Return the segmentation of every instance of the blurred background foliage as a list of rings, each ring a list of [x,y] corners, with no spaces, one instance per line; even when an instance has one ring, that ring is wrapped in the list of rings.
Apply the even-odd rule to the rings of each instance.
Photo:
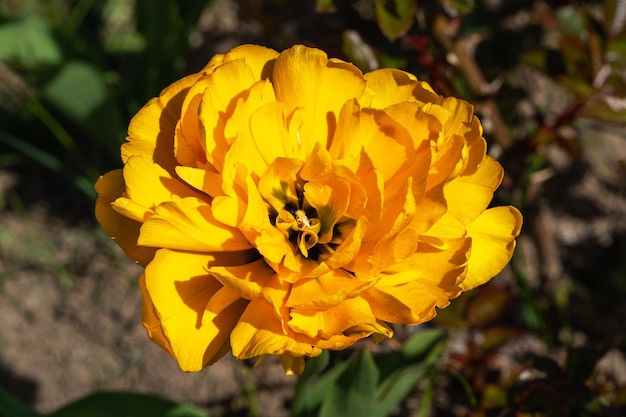
[[[0,208],[20,212],[38,203],[66,219],[91,219],[95,179],[105,171],[120,167],[119,150],[129,120],[144,103],[173,81],[202,67],[210,57],[247,41],[281,50],[299,42],[324,49],[330,55],[352,61],[365,72],[381,67],[402,68],[429,82],[440,94],[465,98],[474,104],[484,126],[491,154],[502,163],[507,174],[495,202],[516,204],[525,214],[525,230],[513,262],[494,283],[457,299],[428,326],[416,329],[398,328],[396,339],[380,346],[365,342],[362,349],[324,355],[309,361],[288,407],[293,416],[626,416],[626,363],[623,359],[626,285],[625,193],[626,153],[626,0],[565,1],[557,0],[272,0],[4,0],[0,2],[0,169],[17,177],[0,196]],[[203,410],[127,393],[109,397],[97,394],[49,415],[54,416],[97,415],[84,410],[101,410],[101,415],[202,416]],[[0,415],[11,417],[39,414],[3,393],[0,397]],[[554,216],[591,223],[595,229],[553,229]],[[576,197],[567,191],[589,174],[597,181],[594,189]],[[264,415],[251,398],[245,415]]]

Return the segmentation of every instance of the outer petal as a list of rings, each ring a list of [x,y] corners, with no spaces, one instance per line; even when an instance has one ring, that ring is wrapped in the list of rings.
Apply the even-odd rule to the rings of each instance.
[[[394,104],[412,101],[417,101],[423,103],[431,102],[436,103],[440,102],[441,97],[437,95],[427,83],[418,81],[414,75],[397,69],[380,69],[368,73],[364,76],[367,82],[368,89],[372,89],[375,94],[371,104],[365,104],[375,108],[385,108]]]
[[[224,132],[226,120],[231,114],[237,98],[245,96],[249,88],[257,81],[251,69],[246,65],[243,59],[230,61],[218,67],[202,81],[205,87],[198,113],[201,135],[204,139],[204,148],[206,152],[206,159],[220,172],[222,168],[224,155],[233,138],[226,138]]]
[[[246,300],[232,302],[233,299],[220,297],[220,300],[228,300],[233,303],[229,305],[216,305],[212,303],[212,310],[206,309],[213,298],[219,295],[222,284],[214,278],[207,274],[206,269],[210,263],[220,262],[220,258],[212,255],[173,251],[162,249],[157,252],[154,260],[146,267],[145,280],[147,292],[153,304],[155,316],[159,318],[163,335],[169,342],[171,349],[181,368],[186,371],[197,371],[220,358],[227,350],[228,337],[247,304]],[[229,259],[225,256],[222,262],[232,262],[238,259]]]
[[[192,74],[174,83],[163,90],[159,96],[149,101],[133,118],[129,126],[127,141],[122,147],[122,159],[125,164],[132,155],[144,155],[168,171],[173,173],[173,168],[176,163],[174,156],[174,138],[177,122],[180,117],[183,101],[190,87],[200,78],[201,74]]]
[[[202,200],[194,197],[176,198],[171,202],[163,203],[156,207],[155,214],[149,217],[143,224],[138,242],[140,245],[153,247],[205,252],[239,251],[253,248],[238,229],[223,224],[217,221],[212,213],[211,206]]]
[[[155,313],[152,300],[146,287],[145,278],[145,274],[142,274],[139,280],[139,284],[142,295],[142,325],[146,330],[149,338],[156,343],[156,344],[175,358],[175,355],[169,341],[164,335],[159,318]]]
[[[516,208],[511,206],[497,207],[487,210],[474,221],[467,226],[467,235],[472,238],[472,249],[466,278],[461,285],[464,291],[471,289],[486,282],[502,270],[511,258],[515,245],[515,239],[519,234],[522,224],[522,216]]]
[[[100,196],[96,199],[95,214],[98,221],[107,233],[123,250],[131,259],[143,266],[147,265],[154,257],[155,249],[136,246],[139,235],[139,230],[141,223],[130,219],[120,214],[112,208],[112,203],[124,193],[124,181],[121,169],[110,172],[99,178],[94,187]]]
[[[377,320],[368,303],[359,297],[344,300],[343,302],[333,307],[323,309],[301,308],[293,308],[291,311],[291,319],[289,322],[289,326],[296,331],[313,338],[317,338],[325,340],[337,335],[342,335],[351,328],[363,325],[368,325],[376,324]],[[338,346],[335,348],[343,348],[347,346]]]
[[[154,163],[146,157],[142,155],[130,157],[125,166],[123,171],[126,184],[126,193],[129,199],[142,208],[147,212],[152,210],[161,203],[171,201],[174,196],[183,197],[192,196],[196,196],[200,197],[200,194],[173,176],[159,165]],[[145,217],[138,213],[137,216]]]
[[[467,176],[463,176],[457,177],[444,186],[444,190],[445,198],[449,211],[466,224],[472,221],[486,209],[493,197],[493,193],[502,181],[504,172],[500,164],[487,155],[474,174]]]
[[[224,56],[224,62],[235,60],[242,59],[252,72],[255,79],[259,80],[269,78],[273,69],[274,63],[279,54],[277,51],[266,47],[255,45],[241,45],[231,50],[226,54]]]
[[[297,341],[295,333],[286,334],[280,320],[276,316],[273,308],[262,297],[252,300],[241,317],[238,324],[233,330],[231,336],[231,343],[233,355],[241,360],[268,354],[280,355],[288,353],[294,356],[317,356],[320,352],[309,343]]]
[[[467,260],[471,243],[469,239],[462,238],[450,241],[447,250],[438,250],[422,243],[421,249],[402,263],[396,265],[386,273],[382,274],[378,283],[371,289],[364,292],[361,296],[368,301],[375,315],[382,320],[395,323],[416,325],[431,319],[435,314],[435,307],[444,307],[449,304],[449,300],[458,296],[462,291],[460,284],[465,276],[467,265]]]

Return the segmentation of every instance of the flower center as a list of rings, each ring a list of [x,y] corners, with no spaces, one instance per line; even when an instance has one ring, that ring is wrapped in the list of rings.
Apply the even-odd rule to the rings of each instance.
[[[301,208],[293,209],[287,207],[279,211],[276,217],[275,222],[276,227],[280,230],[292,241],[293,241],[303,256],[309,257],[309,251],[318,243],[319,237],[318,235],[321,229],[321,223],[319,219],[314,217],[316,214],[314,209],[309,209],[308,212]]]

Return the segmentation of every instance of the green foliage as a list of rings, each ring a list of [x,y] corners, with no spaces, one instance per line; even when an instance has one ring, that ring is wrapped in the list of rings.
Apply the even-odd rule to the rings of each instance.
[[[414,19],[415,11],[417,4],[417,0],[375,0],[375,7],[378,24],[382,31],[390,40],[394,40],[407,32],[413,23]]]
[[[434,372],[446,338],[446,333],[438,329],[418,329],[405,343],[400,350],[374,355],[364,349],[347,361],[329,367],[328,352],[307,362],[305,373],[299,378],[292,404],[292,412],[294,416],[361,416],[384,417],[400,406],[407,396],[417,388],[420,382],[428,379]]]
[[[119,148],[124,139],[128,121],[141,106],[168,84],[181,77],[185,68],[189,37],[207,1],[168,2],[166,7],[155,7],[151,1],[138,1],[134,7],[130,2],[112,0],[106,1],[82,0],[74,7],[63,9],[39,0],[16,5],[17,11],[6,7],[0,10],[0,62],[7,66],[0,69],[9,76],[0,77],[0,121],[3,142],[11,151],[0,150],[0,161],[5,160],[13,166],[38,169],[68,179],[91,198],[95,197],[93,183],[103,172],[119,166]],[[94,22],[101,27],[101,31],[93,31]]]

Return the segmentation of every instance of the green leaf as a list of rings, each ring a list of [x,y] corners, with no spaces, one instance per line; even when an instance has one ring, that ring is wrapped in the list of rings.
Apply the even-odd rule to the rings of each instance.
[[[0,388],[0,416],[5,417],[38,417],[41,415],[26,406],[21,403],[7,392]]]
[[[152,395],[122,392],[102,392],[85,397],[50,414],[45,417],[169,417],[210,417],[203,411],[190,405],[176,403],[172,401],[158,396]]]
[[[323,401],[319,416],[322,417],[357,417],[370,415],[375,403],[375,397],[379,374],[378,370],[369,351],[364,349],[359,352],[358,356],[351,361],[349,366],[346,370],[337,380],[335,385]]]
[[[476,6],[474,0],[440,0],[440,2],[446,12],[452,16],[456,16],[468,14],[474,10]]]
[[[369,416],[374,417],[386,417],[409,395],[418,382],[427,377],[434,367],[434,363],[424,362],[403,367],[392,373],[382,381],[376,392],[376,405]]]
[[[323,13],[331,13],[336,11],[336,7],[334,1],[332,0],[316,0],[315,9],[316,12]]]
[[[61,114],[72,122],[80,129],[89,136],[91,144],[109,153],[117,153],[125,132],[119,104],[109,91],[102,72],[91,64],[83,61],[69,61],[44,88],[43,95],[48,108]]]
[[[106,86],[101,75],[96,68],[85,62],[79,61],[71,61],[66,64],[48,84],[44,90],[44,94],[47,100],[53,104],[53,106],[75,121],[83,121],[99,107],[103,104],[107,97],[107,93]]]
[[[417,0],[375,0],[375,7],[377,20],[380,28],[387,38],[394,40],[406,33],[413,23],[415,12],[417,4]]]
[[[437,328],[430,328],[428,329],[420,329],[403,344],[401,351],[404,356],[415,361],[416,360],[425,360],[429,354],[439,343],[447,338],[447,333],[445,330]]]
[[[0,25],[0,61],[10,63],[18,67],[27,69],[31,69],[43,66],[52,66],[61,62],[62,57],[61,52],[56,42],[53,38],[47,25],[40,19],[33,17],[20,20],[8,22]]]
[[[320,356],[309,360],[303,373],[298,379],[292,402],[291,411],[294,416],[317,416],[317,411],[325,398],[335,385],[336,381],[343,372],[347,369],[350,364],[346,361],[338,363],[327,372],[321,376],[318,374],[328,366],[330,355],[328,351],[324,351]]]

